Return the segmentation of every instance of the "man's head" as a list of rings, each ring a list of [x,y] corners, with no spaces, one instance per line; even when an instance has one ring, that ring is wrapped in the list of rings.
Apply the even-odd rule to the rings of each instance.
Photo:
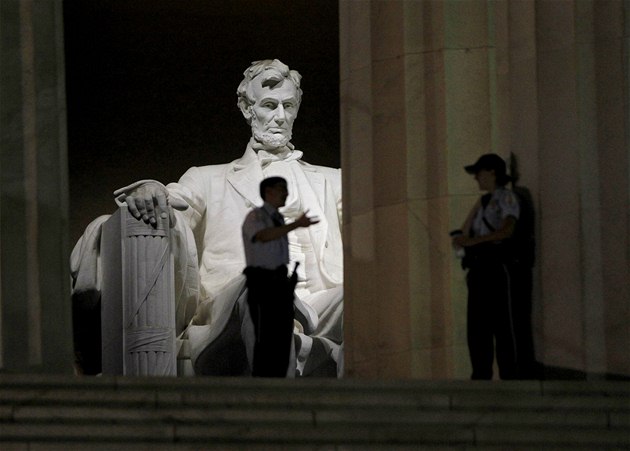
[[[238,105],[247,121],[251,125],[254,138],[263,145],[266,150],[273,150],[284,146],[291,140],[293,122],[297,116],[302,94],[300,87],[301,76],[297,71],[291,70],[278,59],[254,62],[244,73],[244,78],[237,89]]]
[[[288,195],[287,183],[285,179],[281,177],[270,177],[263,180],[260,184],[260,195],[263,200],[276,208],[284,206]]]
[[[498,154],[489,153],[481,156],[474,164],[466,166],[465,167],[466,172],[474,175],[479,184],[481,189],[487,191],[491,191],[496,186],[504,186],[512,179],[507,173],[505,161]]]

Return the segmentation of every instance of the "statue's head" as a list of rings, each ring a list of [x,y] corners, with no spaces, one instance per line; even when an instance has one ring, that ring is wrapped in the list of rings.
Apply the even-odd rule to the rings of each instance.
[[[255,139],[262,144],[264,148],[270,150],[285,146],[291,138],[293,122],[297,116],[301,100],[302,92],[300,88],[301,75],[296,70],[289,70],[288,66],[276,59],[254,62],[244,73],[244,78],[237,89],[238,105],[251,128]]]

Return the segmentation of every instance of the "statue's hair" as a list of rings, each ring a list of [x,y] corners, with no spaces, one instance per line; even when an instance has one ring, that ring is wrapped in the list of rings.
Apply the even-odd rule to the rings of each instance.
[[[283,177],[277,176],[272,176],[274,177],[269,177],[262,180],[259,186],[260,193],[261,199],[265,200],[266,189],[274,187],[278,184],[282,184],[287,185],[287,181]]]
[[[255,99],[251,99],[247,94],[249,85],[252,80],[259,76],[263,76],[262,84],[274,86],[278,83],[285,79],[291,80],[296,87],[298,105],[301,101],[302,91],[300,88],[301,75],[295,70],[290,70],[288,66],[276,59],[272,60],[268,59],[254,62],[244,71],[244,78],[239,85],[237,89],[237,95],[238,97],[237,104],[242,111],[246,110],[247,108],[255,103]]]

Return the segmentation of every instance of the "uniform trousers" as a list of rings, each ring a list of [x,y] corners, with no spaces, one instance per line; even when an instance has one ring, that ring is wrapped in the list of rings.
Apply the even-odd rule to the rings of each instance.
[[[293,300],[294,281],[287,277],[286,267],[282,266],[275,270],[271,270],[255,267],[247,267],[244,272],[247,278],[248,295],[247,300],[256,336],[254,348],[252,376],[257,377],[286,377],[290,358],[291,344],[293,337],[294,311]]]
[[[512,290],[513,290],[511,265],[495,260],[486,260],[470,266],[467,275],[468,297],[467,324],[467,335],[470,359],[472,366],[472,374],[471,379],[492,379],[495,350],[500,379],[513,379],[517,377],[517,344],[516,340]]]

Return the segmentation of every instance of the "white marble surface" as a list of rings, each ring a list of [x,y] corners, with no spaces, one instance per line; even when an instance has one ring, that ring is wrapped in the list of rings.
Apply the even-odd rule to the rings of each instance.
[[[126,205],[134,216],[148,224],[159,221],[152,209],[170,209],[172,229],[172,247],[176,262],[175,279],[177,296],[180,360],[192,359],[187,368],[203,374],[248,374],[247,361],[232,362],[244,356],[236,350],[241,346],[239,338],[224,344],[220,335],[243,338],[251,367],[251,321],[245,309],[242,272],[246,265],[241,233],[241,225],[247,213],[255,206],[262,204],[258,184],[267,176],[282,175],[287,179],[289,195],[286,206],[281,210],[289,222],[307,210],[321,221],[304,232],[294,231],[288,235],[292,270],[294,262],[301,262],[295,302],[314,319],[310,324],[301,324],[297,317],[295,332],[299,338],[290,375],[337,375],[335,368],[341,361],[343,298],[343,248],[341,238],[341,173],[339,169],[310,165],[302,160],[303,153],[290,142],[294,121],[297,117],[301,100],[300,75],[277,60],[264,60],[251,64],[238,88],[239,106],[245,119],[252,128],[252,135],[242,158],[226,164],[190,168],[176,183],[166,185],[153,181],[141,181],[116,191],[118,203]],[[198,305],[195,312],[189,308],[190,304]],[[239,320],[230,320],[233,311]]]

